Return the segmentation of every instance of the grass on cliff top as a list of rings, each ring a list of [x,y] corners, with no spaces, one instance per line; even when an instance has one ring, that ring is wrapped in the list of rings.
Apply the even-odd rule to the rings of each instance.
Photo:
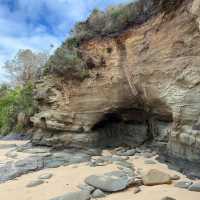
[[[25,127],[21,126],[23,125],[17,124],[17,117],[19,113],[23,113],[27,116],[31,116],[34,112],[35,108],[33,98],[32,99],[33,88],[31,84],[29,84],[24,87],[18,87],[14,89],[4,88],[0,87],[0,134],[6,135],[12,131],[20,131]]]
[[[84,55],[77,51],[82,42],[96,37],[104,37],[110,35],[114,35],[118,34],[130,26],[144,23],[148,19],[153,15],[159,12],[165,12],[167,13],[173,11],[183,0],[139,0],[125,5],[120,4],[120,5],[108,8],[105,12],[95,9],[86,21],[77,23],[71,33],[72,33],[71,37],[66,40],[55,52],[55,54],[51,56],[45,67],[45,74],[55,74],[69,78],[74,78],[82,80],[89,76],[87,62],[84,58]]]

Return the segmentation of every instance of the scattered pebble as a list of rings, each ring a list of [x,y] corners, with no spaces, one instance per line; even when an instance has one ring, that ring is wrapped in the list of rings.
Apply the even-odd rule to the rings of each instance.
[[[50,173],[44,173],[46,174],[42,174],[37,178],[42,179],[49,179],[54,175]]]
[[[133,190],[134,194],[136,194],[142,191],[141,190],[139,187],[135,187]]]
[[[45,182],[42,180],[36,180],[32,181],[25,186],[27,187],[34,187],[42,184]]]
[[[92,193],[92,197],[95,198],[102,198],[106,196],[106,194],[102,191],[99,189],[97,189]]]

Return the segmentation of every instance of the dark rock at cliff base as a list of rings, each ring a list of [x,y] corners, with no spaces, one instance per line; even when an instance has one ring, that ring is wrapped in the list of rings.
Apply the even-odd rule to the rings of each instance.
[[[107,173],[105,174],[100,176],[94,175],[92,175],[86,178],[85,181],[88,184],[103,191],[108,192],[114,192],[123,190],[129,186],[129,177],[124,173],[120,171],[116,171],[114,172]]]
[[[65,194],[62,196],[56,197],[49,200],[90,200],[90,193],[87,191],[81,191],[77,192],[73,192]]]

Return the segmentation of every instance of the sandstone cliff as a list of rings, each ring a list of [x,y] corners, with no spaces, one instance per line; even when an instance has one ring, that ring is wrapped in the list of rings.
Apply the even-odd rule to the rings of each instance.
[[[59,146],[84,146],[102,144],[109,145],[116,144],[126,144],[134,146],[142,144],[148,140],[153,139],[159,144],[168,144],[168,150],[173,155],[195,161],[200,160],[200,31],[200,0],[184,0],[176,11],[165,14],[161,13],[152,17],[146,22],[141,25],[130,28],[118,36],[113,37],[95,38],[85,42],[80,47],[85,51],[93,58],[95,58],[95,66],[90,68],[89,77],[82,81],[74,80],[70,80],[52,75],[45,77],[37,83],[35,97],[39,104],[39,112],[31,119],[35,127],[40,128],[34,135],[33,142],[39,144]]]

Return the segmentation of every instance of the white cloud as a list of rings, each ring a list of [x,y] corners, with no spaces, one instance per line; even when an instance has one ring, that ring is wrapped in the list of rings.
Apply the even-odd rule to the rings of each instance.
[[[19,49],[24,49],[29,48],[36,51],[41,51],[49,49],[51,44],[58,46],[64,39],[69,33],[69,31],[73,26],[75,22],[80,21],[85,19],[94,8],[99,7],[103,9],[107,6],[114,3],[124,2],[128,0],[124,0],[56,0],[21,0],[9,1],[16,4],[10,9],[10,4],[5,4],[6,1],[0,0],[0,83],[3,78],[5,74],[1,67],[3,63],[7,60],[12,58],[16,54]]]

